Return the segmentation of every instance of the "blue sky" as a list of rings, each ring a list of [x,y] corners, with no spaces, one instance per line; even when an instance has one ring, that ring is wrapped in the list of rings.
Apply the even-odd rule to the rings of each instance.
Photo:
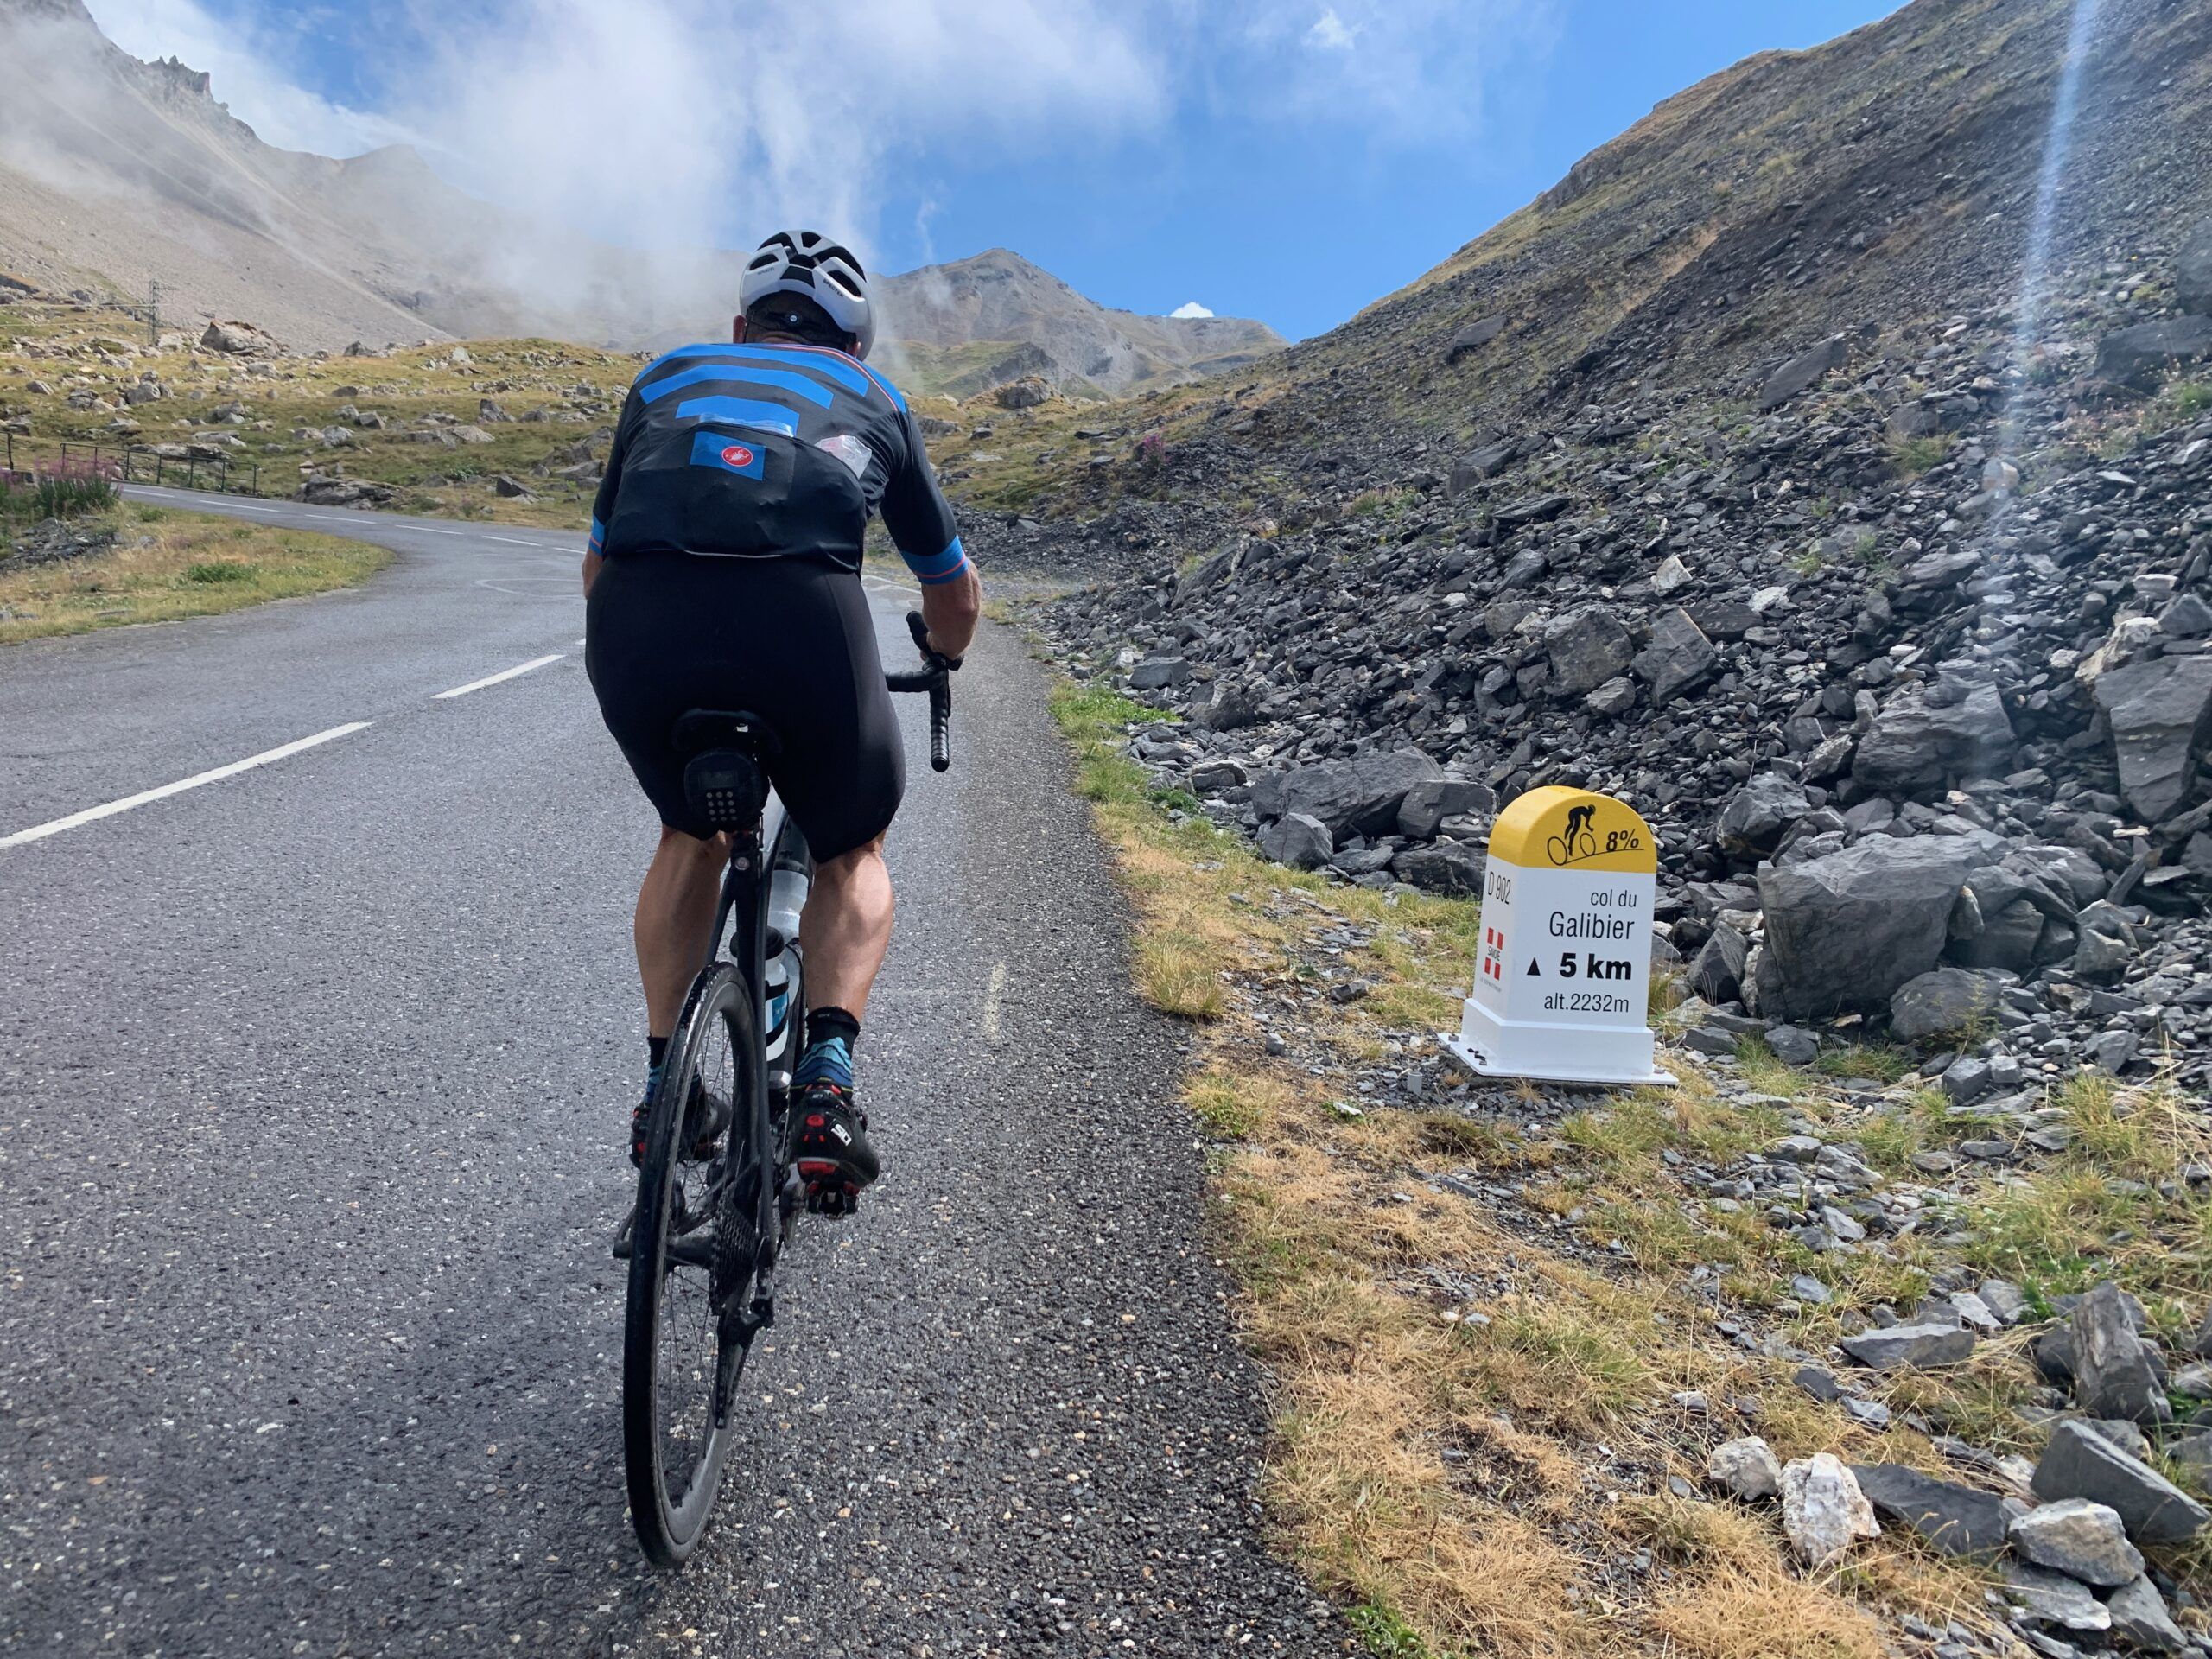
[[[1640,118],[1656,102],[1756,50],[1809,47],[1887,13],[1883,0],[820,0],[811,6],[702,8],[689,0],[89,0],[109,35],[142,56],[174,54],[214,73],[216,93],[272,142],[339,155],[409,140],[465,188],[632,245],[748,244],[782,218],[812,219],[858,240],[879,268],[895,270],[1006,245],[1104,303],[1155,313],[1194,302],[1221,314],[1258,316],[1294,337],[1322,331],[1421,272],[1557,180],[1577,158]]]

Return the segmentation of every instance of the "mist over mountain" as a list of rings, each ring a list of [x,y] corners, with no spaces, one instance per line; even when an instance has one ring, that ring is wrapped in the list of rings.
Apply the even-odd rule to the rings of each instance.
[[[298,350],[527,334],[624,348],[661,346],[721,332],[734,308],[742,254],[717,249],[622,249],[473,198],[448,184],[412,149],[397,144],[343,160],[271,147],[219,103],[207,75],[174,60],[144,63],[107,41],[79,0],[0,0],[0,272],[35,289],[143,301],[150,279],[164,284],[163,317],[188,324],[219,316],[245,318]],[[1077,393],[1114,393],[1242,364],[1284,343],[1265,325],[1219,318],[1178,320],[1109,311],[1017,256],[998,250],[947,266],[923,268],[885,283],[887,355],[924,387],[971,394],[1029,373]]]

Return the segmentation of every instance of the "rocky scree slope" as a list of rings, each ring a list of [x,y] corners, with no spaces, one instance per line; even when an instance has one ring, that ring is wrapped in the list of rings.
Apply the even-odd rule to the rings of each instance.
[[[1916,0],[1890,17],[1812,51],[1758,54],[1668,100],[1623,136],[1584,158],[1560,184],[1406,289],[1228,383],[1234,390],[1124,406],[1103,449],[1046,468],[1027,508],[1077,573],[1095,549],[1065,539],[1109,509],[1130,518],[1108,538],[1116,557],[1170,562],[1255,521],[1296,528],[1362,489],[1436,473],[1510,438],[1565,429],[1577,410],[1660,390],[1721,405],[1751,401],[1774,368],[1835,337],[2018,306],[2038,181],[2074,7],[2065,0]],[[2111,260],[2170,267],[2189,227],[2212,208],[2212,14],[2183,0],[2110,0],[2099,10],[2049,243],[2052,270],[2080,279]],[[2078,344],[2043,333],[2044,352]]]
[[[2052,89],[2061,7],[1922,3],[1802,58],[1753,61],[1677,99],[1450,267],[1286,362],[1288,380],[1226,403],[1147,465],[1175,486],[1116,508],[1155,562],[1049,611],[1046,624],[1079,671],[1109,671],[1183,718],[1142,732],[1138,753],[1276,855],[1372,883],[1477,891],[1490,810],[1528,786],[1569,781],[1623,795],[1658,824],[1663,849],[1661,939],[1704,1001],[1818,1045],[1817,1022],[1873,1015],[1905,1040],[2024,1059],[2040,1076],[2176,1067],[2192,1090],[2212,1082],[2212,808],[2199,767],[2212,717],[2212,392],[2190,377],[2212,351],[2201,122],[2211,18],[2196,7],[2109,6],[2082,94],[2103,124],[2079,134],[2038,336],[2021,345],[2017,215]],[[1776,232],[1763,263],[1732,221],[1585,348],[1520,357],[1440,409],[1445,385],[1506,334],[1469,346],[1458,319],[1485,287],[1527,302],[1511,273],[1553,254],[1550,293],[1590,276],[1587,220],[1655,203],[1749,107],[1781,141],[1815,76],[1840,156],[1794,162],[1799,195],[1755,215]],[[1087,550],[1088,529],[1036,522],[1024,535]],[[1255,475],[1279,491],[1223,526]],[[1298,378],[1320,363],[1330,405]]]

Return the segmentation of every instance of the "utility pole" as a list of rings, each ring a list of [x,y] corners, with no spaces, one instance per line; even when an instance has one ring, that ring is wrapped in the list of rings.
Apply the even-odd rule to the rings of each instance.
[[[146,308],[147,327],[147,343],[150,346],[158,345],[160,321],[159,309],[161,296],[165,292],[175,291],[172,285],[165,285],[149,276],[149,300]]]

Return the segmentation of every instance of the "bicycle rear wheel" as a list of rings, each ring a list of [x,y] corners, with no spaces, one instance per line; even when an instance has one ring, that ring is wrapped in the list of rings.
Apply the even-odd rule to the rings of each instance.
[[[725,1309],[750,1309],[763,1210],[760,1104],[753,1099],[757,1024],[743,979],[731,965],[718,963],[696,982],[673,1038],[649,1117],[632,1243],[626,1329],[623,1413],[628,1491],[633,1524],[645,1554],[658,1567],[680,1566],[699,1541],[718,1492],[733,1434],[726,1407],[744,1345],[724,1359]],[[693,1129],[684,1122],[695,1079],[731,1108],[709,1159],[696,1160]]]

